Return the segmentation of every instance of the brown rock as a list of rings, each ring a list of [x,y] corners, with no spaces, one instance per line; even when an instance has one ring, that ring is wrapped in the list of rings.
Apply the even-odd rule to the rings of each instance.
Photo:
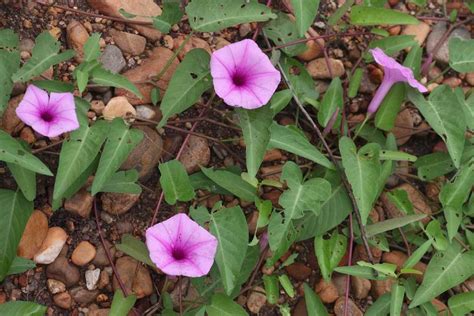
[[[394,135],[396,139],[398,145],[402,145],[406,143],[410,138],[413,133],[414,121],[413,116],[408,108],[403,108],[398,114],[395,121],[395,126],[391,131]]]
[[[321,56],[323,52],[322,47],[324,47],[324,41],[322,40],[317,40],[321,43],[322,42],[321,46],[318,45],[315,40],[310,40],[306,42],[306,50],[302,53],[298,55],[298,58],[303,61],[310,61]]]
[[[30,145],[34,143],[36,140],[36,138],[33,131],[30,127],[25,127],[21,130],[20,134],[20,138]]]
[[[470,73],[466,73],[466,78],[465,76],[466,81],[470,84],[468,85],[474,86],[474,72],[468,72]]]
[[[345,315],[345,298],[341,296],[336,302],[334,306],[334,312],[336,316],[341,316]],[[356,304],[350,299],[347,301],[348,305],[348,311],[347,315],[356,316],[363,316],[362,312]]]
[[[300,262],[296,262],[292,264],[285,267],[286,272],[292,277],[297,280],[299,281],[303,281],[310,277],[312,272],[312,269],[304,264]]]
[[[435,66],[434,66],[430,68],[428,74],[428,78],[431,82],[433,79],[435,83],[440,84],[442,83],[444,78],[443,77],[442,71],[439,67]]]
[[[370,280],[354,276],[352,276],[351,279],[351,287],[353,292],[354,298],[359,299],[365,299],[368,295],[370,291],[371,287],[371,283]]]
[[[47,235],[48,231],[48,220],[45,214],[41,211],[35,210],[29,218],[17,249],[17,255],[24,258],[28,259],[32,259],[39,250],[43,242]]]
[[[140,105],[135,108],[137,113],[136,112],[136,117],[142,119],[151,120],[157,122],[161,121],[162,115],[162,114],[158,107],[156,107],[148,105]]]
[[[129,13],[137,15],[137,17],[133,18],[134,21],[152,22],[152,19],[148,17],[161,15],[162,11],[160,7],[152,0],[136,0],[132,1],[122,0],[88,0],[89,5],[93,8],[107,15],[123,18],[118,10],[122,9]],[[151,26],[147,26],[134,24],[129,25],[138,31],[138,32],[151,40],[155,41],[161,39],[161,32]]]
[[[153,286],[151,278],[149,273],[147,269],[141,265],[138,261],[128,256],[120,257],[116,262],[116,268],[125,286],[134,293],[137,297],[139,299],[152,294],[153,292]],[[114,276],[113,281],[113,286],[114,290],[120,288],[117,280]]]
[[[208,43],[204,40],[198,37],[191,37],[178,54],[178,57],[181,61],[187,53],[193,49],[198,48],[199,48],[206,50],[210,55],[212,52]],[[184,41],[185,40],[185,36],[181,35],[174,39],[174,50],[176,51],[179,47]]]
[[[120,96],[119,97],[115,97],[110,100],[107,104],[103,110],[103,115],[106,120],[113,120],[114,118],[121,117],[121,118],[133,120],[136,115],[136,111],[134,107],[130,104],[126,97]]]
[[[96,249],[94,245],[87,241],[81,241],[74,250],[72,254],[71,259],[74,264],[79,266],[83,266],[87,264],[93,260],[96,255]]]
[[[142,36],[126,32],[118,31],[112,28],[109,33],[110,33],[115,43],[122,51],[122,52],[127,53],[134,56],[142,54],[144,52],[146,44],[146,39]]]
[[[335,302],[338,298],[339,296],[337,288],[331,280],[326,282],[323,278],[316,284],[315,289],[316,293],[320,296],[322,302],[326,304],[329,304]]]
[[[461,85],[462,81],[462,80],[456,77],[450,77],[443,80],[443,84],[447,85],[453,89]]]
[[[267,299],[266,300],[265,290],[261,287],[258,286],[253,289],[248,297],[246,304],[249,311],[255,314],[259,314],[259,313],[261,309],[266,303]]]
[[[136,83],[149,80],[151,77],[155,76],[162,71],[169,59],[173,58],[173,52],[167,48],[161,47],[153,49],[150,57],[146,59],[136,68],[126,71],[123,75],[129,80],[136,85],[144,97],[141,99],[134,95],[134,94],[123,89],[116,89],[115,91],[116,95],[122,96],[126,96],[130,103],[134,105],[145,104],[151,104],[151,98],[150,93],[155,86],[147,83]],[[172,63],[156,84],[159,87],[161,95],[163,95],[174,72],[179,63],[179,61],[175,58]]]
[[[412,35],[414,36],[414,40],[417,41],[420,46],[424,43],[430,31],[430,26],[423,22],[419,22],[421,23],[411,25],[407,25],[403,30],[401,35]]]
[[[426,214],[428,215],[432,214],[432,210],[425,198],[418,190],[408,183],[405,183],[393,189],[394,190],[400,189],[406,191],[411,202],[413,206],[414,212],[417,214]],[[384,192],[381,196],[381,200],[386,213],[389,218],[394,218],[407,216],[400,210],[390,201]],[[429,222],[431,218],[427,217],[421,220],[425,224]]]
[[[67,26],[67,38],[68,44],[76,53],[75,59],[79,62],[83,61],[84,55],[84,50],[83,46],[89,38],[89,35],[85,27],[79,22],[73,19]]]
[[[449,315],[449,313],[445,313],[448,311],[448,307],[441,301],[437,299],[433,299],[431,302],[434,306],[440,315]]]
[[[308,316],[307,308],[306,307],[306,303],[304,298],[300,298],[298,302],[293,310],[291,315],[296,316]]]
[[[105,193],[101,195],[102,206],[104,210],[111,214],[119,215],[128,212],[138,200],[141,194],[114,193]]]
[[[159,134],[154,130],[145,126],[141,126],[137,128],[142,130],[144,134],[142,141],[137,145],[129,155],[126,161],[122,164],[121,169],[127,170],[132,169],[138,170],[140,179],[148,177],[159,162],[163,152],[163,141]]]
[[[61,281],[63,283],[68,287],[72,286],[78,283],[80,279],[80,273],[78,268],[68,262],[67,258],[60,256],[54,262],[47,266],[46,271],[46,276],[49,278]]]
[[[278,149],[274,148],[266,151],[263,160],[264,162],[277,161],[281,160],[283,159],[283,155],[281,151]]]
[[[80,216],[87,219],[90,215],[94,198],[86,188],[84,187],[75,194],[70,198],[65,201],[64,208],[68,211],[72,213]]]
[[[53,294],[61,293],[66,291],[66,286],[63,282],[53,279],[48,279],[47,282],[47,286],[50,293]]]
[[[110,264],[106,254],[104,246],[100,244],[97,249],[96,255],[92,262],[94,265],[99,266],[106,266]],[[110,242],[106,240],[105,243],[107,247],[112,258],[113,259],[114,259],[116,251],[115,247]]]
[[[98,115],[102,115],[103,111],[105,107],[105,105],[103,101],[101,100],[92,100],[91,103],[91,109]]]
[[[105,271],[101,271],[99,279],[98,286],[99,289],[103,289],[107,287],[110,283],[110,278],[109,274]]]
[[[90,291],[85,289],[81,287],[76,287],[72,289],[71,288],[70,293],[75,302],[76,302],[81,305],[85,305],[94,302],[96,298],[100,291],[96,290]]]
[[[41,264],[49,264],[53,262],[58,256],[66,241],[68,236],[62,228],[58,227],[51,227],[48,231],[46,236],[38,252],[34,256],[34,262]]]
[[[371,292],[375,299],[376,299],[386,293],[390,292],[391,290],[392,285],[397,282],[396,280],[392,279],[388,278],[390,279],[382,280],[372,280]]]
[[[62,292],[64,293],[60,293],[53,296],[53,300],[56,306],[57,305],[59,307],[63,309],[70,309],[72,305],[72,299],[71,295],[67,292]]]
[[[328,65],[326,62],[325,58],[318,58],[308,63],[307,70],[311,76],[315,79],[327,79],[344,76],[345,70],[342,61],[335,59],[331,58],[327,59],[332,71],[332,76],[330,75]]]
[[[188,142],[185,147],[181,156],[179,160],[182,162],[185,167],[188,174],[194,173],[199,170],[201,166],[205,167],[209,164],[211,154],[209,146],[207,139],[197,136],[191,135]]]
[[[108,308],[103,308],[101,309],[93,310],[88,312],[87,316],[110,316],[110,309]]]
[[[24,95],[22,94],[17,96],[10,99],[4,112],[2,117],[0,117],[0,128],[4,130],[10,134],[15,134],[20,130],[23,125],[20,120],[16,114],[16,109],[22,100]]]
[[[354,251],[353,262],[362,261],[368,262],[370,261],[368,257],[368,255],[364,246],[360,244],[355,247]],[[378,248],[374,247],[370,247],[371,252],[375,263],[379,263],[381,259],[382,255],[382,251]]]

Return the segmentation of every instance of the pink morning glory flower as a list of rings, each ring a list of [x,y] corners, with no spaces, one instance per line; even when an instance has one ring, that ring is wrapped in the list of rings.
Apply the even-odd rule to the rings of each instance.
[[[178,276],[199,277],[207,274],[213,264],[217,248],[218,241],[214,236],[184,214],[177,214],[167,220],[157,224],[147,229],[146,234],[146,244],[149,250],[151,259],[161,271],[170,276]]]
[[[30,126],[37,132],[42,135],[49,137],[55,137],[63,133],[71,131],[79,128],[79,123],[76,115],[74,97],[72,93],[51,93],[49,97],[47,92],[33,85],[29,85],[23,98],[16,110],[17,117],[26,124]]]
[[[229,45],[228,45],[214,52],[211,57],[210,67],[215,91],[217,95],[223,99],[226,104],[233,106],[249,109],[255,109],[267,104],[280,83],[281,77],[280,72],[274,67],[269,59],[253,40],[246,39]]]
[[[425,87],[415,79],[414,75],[411,69],[400,64],[392,58],[388,56],[379,48],[375,48],[370,51],[376,62],[384,68],[384,77],[382,82],[375,94],[368,108],[368,113],[371,114],[376,112],[386,95],[389,91],[393,84],[400,82],[406,82],[412,87],[423,93],[428,91]]]

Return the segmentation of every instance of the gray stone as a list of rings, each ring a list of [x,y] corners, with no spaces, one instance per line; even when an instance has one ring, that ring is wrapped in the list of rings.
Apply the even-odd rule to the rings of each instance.
[[[434,57],[435,60],[446,64],[449,62],[449,53],[448,44],[450,39],[457,37],[468,41],[471,37],[469,31],[463,28],[456,28],[450,35],[447,40],[443,43],[438,51]],[[447,29],[446,22],[440,22],[433,27],[431,32],[428,37],[426,46],[428,54],[432,53],[435,47]]]
[[[101,63],[102,63],[104,68],[112,72],[113,73],[119,73],[123,70],[126,65],[126,62],[123,56],[121,51],[117,46],[113,45],[107,45],[100,58]]]

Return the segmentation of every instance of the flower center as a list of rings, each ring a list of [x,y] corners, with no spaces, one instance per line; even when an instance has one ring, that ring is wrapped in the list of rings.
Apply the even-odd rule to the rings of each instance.
[[[245,85],[246,81],[246,77],[240,73],[236,72],[238,73],[234,73],[234,75],[232,77],[232,81],[235,86],[239,87]]]
[[[175,260],[179,261],[184,259],[186,258],[186,254],[184,250],[181,248],[177,247],[172,250],[172,256]]]
[[[54,117],[50,112],[46,111],[45,111],[41,113],[40,116],[42,120],[49,123],[53,121]]]

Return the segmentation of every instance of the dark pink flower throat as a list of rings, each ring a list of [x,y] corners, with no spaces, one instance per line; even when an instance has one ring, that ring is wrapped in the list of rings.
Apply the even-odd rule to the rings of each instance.
[[[42,120],[49,123],[53,121],[54,119],[54,115],[48,111],[45,111],[41,113],[40,116]]]
[[[176,260],[178,261],[186,259],[187,256],[185,250],[183,248],[179,247],[174,247],[172,251],[172,257]]]
[[[240,87],[246,85],[247,79],[245,75],[240,72],[236,71],[232,76],[232,81],[235,86]]]

